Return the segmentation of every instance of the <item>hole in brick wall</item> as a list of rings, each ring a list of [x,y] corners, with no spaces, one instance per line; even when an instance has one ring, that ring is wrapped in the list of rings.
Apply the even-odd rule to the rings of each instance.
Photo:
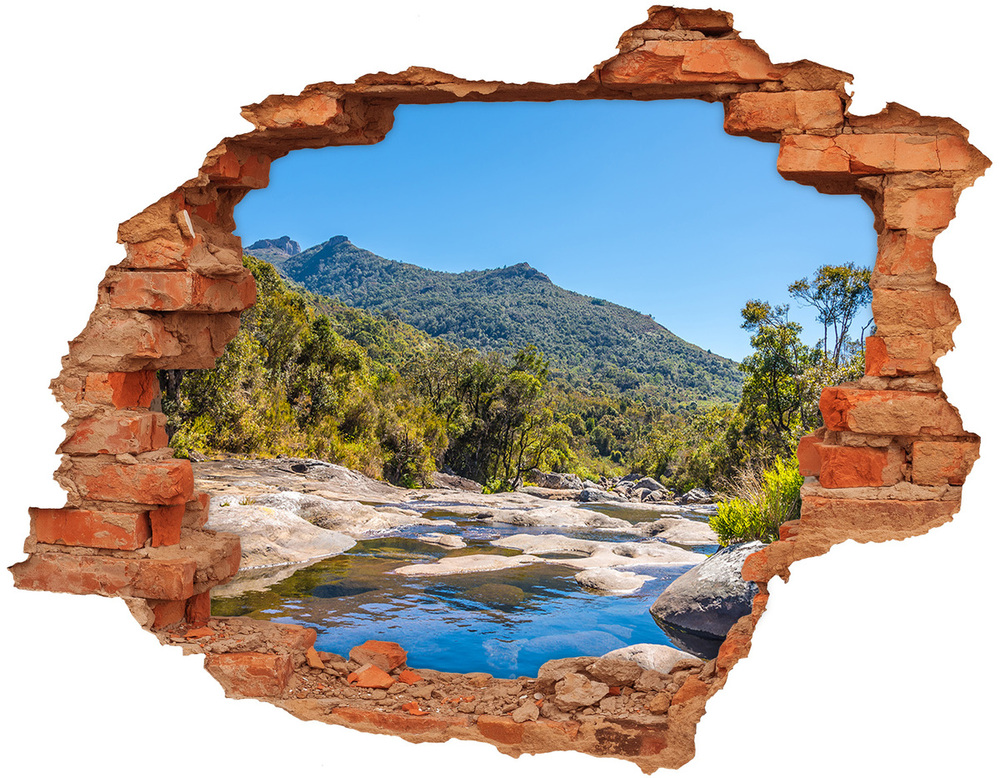
[[[538,406],[552,410],[553,421],[577,425],[564,447],[548,446],[542,470],[573,471],[577,479],[647,475],[663,494],[610,492],[618,504],[590,504],[607,527],[554,525],[584,521],[565,499],[579,499],[581,488],[563,490],[528,548],[523,523],[544,501],[482,499],[463,491],[416,494],[373,485],[316,480],[325,470],[317,463],[260,463],[260,489],[246,484],[248,465],[194,464],[196,477],[208,472],[215,516],[208,526],[243,535],[246,566],[259,567],[317,556],[325,533],[336,557],[323,562],[248,570],[215,591],[215,613],[294,621],[319,630],[318,648],[343,655],[368,638],[400,642],[416,666],[501,676],[534,675],[546,660],[600,654],[632,644],[667,643],[709,659],[716,655],[724,629],[659,627],[648,611],[667,584],[719,546],[702,507],[677,505],[676,498],[696,487],[724,490],[741,466],[774,459],[770,447],[738,462],[736,451],[701,464],[715,473],[679,472],[689,449],[706,448],[719,431],[688,437],[686,450],[657,463],[642,441],[683,428],[714,404],[740,402],[737,362],[684,346],[651,320],[616,303],[642,309],[686,340],[739,359],[751,349],[738,314],[751,296],[783,302],[790,282],[822,265],[871,256],[870,212],[858,198],[825,198],[776,176],[773,147],[722,133],[723,106],[685,101],[644,103],[594,102],[399,107],[392,132],[377,145],[297,152],[273,164],[268,189],[242,200],[235,219],[246,249],[323,299],[280,289],[269,267],[257,266],[259,297],[216,377],[192,374],[169,408],[184,407],[175,446],[262,458],[279,452],[341,463],[380,480],[429,487],[440,468],[479,482],[496,480],[467,455],[492,438],[471,428],[488,426],[443,378],[456,356],[441,355],[437,371],[419,355],[443,347],[512,352],[532,343],[550,360],[551,380]],[[550,561],[548,565],[427,578],[422,563],[461,564],[463,557],[515,553],[519,546]],[[311,520],[308,543],[280,542],[276,510],[289,521]],[[381,369],[394,375],[392,391],[364,389],[365,377]],[[377,501],[415,513],[359,514],[356,501]],[[765,442],[742,421],[731,426],[748,450]],[[813,311],[798,309],[790,315],[807,325],[806,342],[819,339]],[[651,521],[674,514],[671,534],[654,541]],[[387,261],[365,250],[370,247],[405,262],[422,257],[434,270]],[[400,452],[396,430],[403,425],[419,447]],[[606,553],[643,540],[636,559]],[[444,273],[508,266],[464,279]],[[372,537],[376,521],[402,523]],[[776,214],[795,229],[774,232]],[[609,196],[626,177],[628,196]],[[433,432],[409,408],[437,421]],[[259,532],[253,524],[265,513],[273,520]]]
[[[979,445],[942,393],[935,360],[949,350],[958,315],[947,289],[935,281],[930,244],[952,218],[957,197],[989,164],[954,122],[920,116],[895,104],[873,117],[842,116],[844,74],[806,62],[778,64],[733,32],[730,17],[720,12],[656,8],[647,22],[625,33],[618,54],[580,84],[477,85],[427,70],[367,77],[350,86],[318,85],[295,97],[275,96],[245,110],[257,129],[212,149],[199,175],[120,227],[128,257],[102,281],[96,313],[71,348],[52,389],[71,415],[58,482],[68,491],[68,508],[33,511],[28,560],[11,568],[21,588],[127,597],[138,619],[168,641],[206,654],[206,665],[232,695],[264,697],[302,716],[433,740],[453,736],[484,740],[512,753],[567,748],[631,759],[647,769],[680,765],[692,756],[694,725],[733,664],[747,653],[754,624],[765,606],[767,580],[787,574],[792,561],[823,553],[841,540],[877,541],[917,535],[950,519]],[[249,189],[265,186],[270,161],[297,148],[375,143],[388,131],[396,103],[585,99],[644,99],[691,97],[725,102],[728,130],[781,144],[777,167],[783,176],[826,193],[859,193],[873,208],[879,243],[872,286],[878,335],[869,342],[865,377],[857,383],[826,390],[821,406],[826,426],[799,445],[800,466],[810,480],[803,489],[803,519],[782,527],[781,538],[747,559],[741,574],[762,587],[751,614],[738,621],[712,663],[676,667],[648,690],[614,684],[606,666],[573,665],[558,682],[516,688],[481,677],[462,677],[453,705],[476,704],[447,715],[430,706],[453,679],[442,676],[403,679],[393,647],[368,645],[367,664],[396,673],[414,697],[398,710],[379,710],[380,691],[358,692],[356,704],[317,703],[314,693],[352,669],[315,650],[311,631],[268,622],[209,618],[210,589],[234,575],[240,554],[233,538],[203,530],[207,496],[194,493],[191,470],[167,449],[153,371],[210,368],[237,331],[237,313],[253,304],[254,290],[233,237],[232,209]],[[553,695],[590,695],[603,693],[585,728],[543,704]],[[608,719],[603,700],[622,697],[642,703],[645,719]],[[478,711],[479,694],[505,698],[499,714]]]

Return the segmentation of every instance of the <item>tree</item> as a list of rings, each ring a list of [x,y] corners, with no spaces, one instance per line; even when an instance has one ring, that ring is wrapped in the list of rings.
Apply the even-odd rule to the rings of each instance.
[[[871,304],[872,294],[870,287],[871,270],[848,263],[840,266],[824,265],[817,269],[811,281],[807,278],[798,279],[788,287],[790,295],[819,311],[816,319],[824,326],[823,351],[834,367],[839,367],[845,354],[850,326],[861,307]],[[832,348],[830,342],[831,330],[833,338]],[[863,330],[872,323],[869,319]]]
[[[771,460],[776,456],[787,456],[803,430],[806,414],[805,371],[820,360],[819,350],[807,347],[800,341],[801,325],[787,320],[788,305],[774,306],[761,300],[750,300],[744,308],[742,328],[752,333],[751,342],[755,352],[743,360],[739,368],[745,375],[740,409],[747,419],[746,434],[757,439],[764,460]]]

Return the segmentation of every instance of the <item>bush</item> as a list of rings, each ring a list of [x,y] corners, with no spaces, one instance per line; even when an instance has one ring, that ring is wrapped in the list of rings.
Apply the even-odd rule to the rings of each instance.
[[[769,543],[778,539],[778,528],[782,523],[798,518],[801,504],[800,490],[804,480],[798,471],[797,459],[791,458],[776,458],[772,468],[765,470],[758,467],[744,468],[730,486],[730,490],[736,496],[719,504],[717,515],[710,519],[710,526],[718,535],[722,546],[755,540]]]

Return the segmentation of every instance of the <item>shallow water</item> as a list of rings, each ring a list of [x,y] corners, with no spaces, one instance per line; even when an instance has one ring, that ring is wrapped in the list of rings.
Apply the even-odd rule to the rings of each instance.
[[[674,644],[649,615],[648,608],[668,584],[689,567],[639,566],[634,571],[654,577],[633,594],[604,594],[583,589],[573,577],[579,570],[557,563],[572,554],[545,555],[554,562],[527,565],[507,570],[431,577],[396,575],[390,571],[401,566],[468,554],[517,555],[519,551],[494,547],[488,541],[509,535],[557,533],[573,537],[617,542],[641,540],[635,534],[603,530],[579,530],[492,524],[451,516],[458,526],[451,528],[415,526],[380,537],[363,540],[344,554],[315,563],[265,590],[212,600],[215,615],[244,615],[311,626],[318,631],[317,648],[346,656],[350,648],[370,638],[398,642],[409,652],[408,665],[457,672],[488,672],[497,677],[533,676],[546,660],[571,656],[598,655],[634,643]],[[468,548],[448,549],[421,541],[420,536],[431,531],[463,536]],[[638,520],[654,520],[659,514],[643,511]]]

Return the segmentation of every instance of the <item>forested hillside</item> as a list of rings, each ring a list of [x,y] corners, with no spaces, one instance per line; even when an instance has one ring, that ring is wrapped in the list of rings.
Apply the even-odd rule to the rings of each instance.
[[[553,284],[547,276],[525,263],[492,270],[447,273],[389,260],[353,245],[344,235],[297,253],[289,253],[289,238],[254,243],[246,252],[273,263],[285,277],[313,292],[335,298],[347,305],[398,318],[431,335],[461,346],[511,355],[532,344],[546,355],[554,379],[562,386],[597,394],[622,393],[644,397],[671,410],[738,399],[741,380],[737,364],[682,340],[644,314],[601,299],[581,295]]]

